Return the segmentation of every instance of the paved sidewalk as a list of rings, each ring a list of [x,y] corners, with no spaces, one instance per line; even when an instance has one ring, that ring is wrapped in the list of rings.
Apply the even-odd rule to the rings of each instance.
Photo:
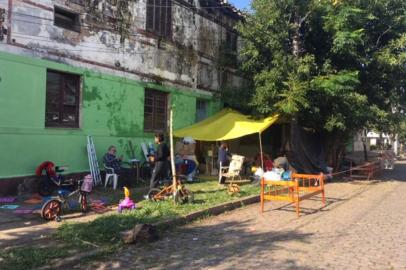
[[[95,262],[83,265],[77,265],[75,269],[253,269],[257,268],[266,269],[406,269],[406,162],[399,162],[394,171],[385,173],[383,181],[335,183],[326,185],[327,206],[323,208],[319,198],[303,202],[303,215],[297,219],[293,207],[283,202],[267,203],[264,214],[259,213],[259,204],[253,205],[215,217],[206,219],[171,231],[161,240],[151,244],[142,246],[129,246],[106,262]]]

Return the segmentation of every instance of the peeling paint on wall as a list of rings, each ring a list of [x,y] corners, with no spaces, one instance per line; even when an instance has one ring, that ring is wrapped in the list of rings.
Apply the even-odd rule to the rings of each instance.
[[[54,0],[42,0],[37,2],[41,7],[28,4],[21,1],[14,1],[11,31],[14,43],[27,47],[29,51],[19,48],[6,46],[6,50],[10,52],[34,56],[73,64],[79,67],[90,67],[105,72],[104,66],[112,67],[111,73],[115,74],[129,72],[142,81],[157,81],[171,85],[200,89],[198,81],[211,81],[200,90],[219,91],[221,84],[220,79],[213,78],[214,74],[220,72],[217,61],[220,52],[219,47],[225,39],[225,31],[231,31],[236,19],[216,11],[217,15],[211,15],[222,24],[199,13],[199,1],[195,1],[196,8],[188,7],[172,0],[172,40],[166,41],[146,31],[146,6],[147,0],[90,0],[76,1]],[[58,6],[79,15],[81,23],[80,31],[77,32],[55,26],[53,10],[54,6]],[[205,70],[199,67],[199,62],[204,62],[211,67]],[[6,0],[0,0],[0,7],[8,5]]]

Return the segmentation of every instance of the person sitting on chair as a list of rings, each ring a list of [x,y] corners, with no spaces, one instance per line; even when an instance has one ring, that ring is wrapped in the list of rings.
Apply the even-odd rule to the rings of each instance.
[[[118,157],[116,155],[116,151],[117,153],[116,147],[113,145],[108,148],[108,152],[103,156],[103,162],[105,165],[105,166],[113,169],[115,174],[120,174],[121,170],[121,163],[123,158],[122,156]]]
[[[108,152],[103,156],[103,162],[106,167],[107,167],[106,172],[110,168],[114,170],[114,173],[120,176],[120,186],[128,186],[128,188],[131,184],[129,179],[128,179],[131,173],[130,169],[122,167],[123,163],[123,156],[121,156],[117,157],[117,152],[116,147],[113,145],[108,148]],[[110,174],[113,171],[109,171]]]
[[[154,157],[154,167],[150,181],[150,188],[152,188],[156,187],[160,179],[165,178],[167,175],[168,177],[168,159],[170,155],[170,152],[168,147],[164,140],[164,136],[162,133],[159,133],[155,134],[155,143],[158,144],[158,147]]]

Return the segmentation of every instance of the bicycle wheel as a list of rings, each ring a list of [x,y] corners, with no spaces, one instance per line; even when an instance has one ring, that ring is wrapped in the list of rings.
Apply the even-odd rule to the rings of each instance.
[[[56,219],[61,214],[62,206],[61,202],[59,200],[55,199],[51,199],[44,204],[41,210],[41,217],[47,221]]]
[[[175,202],[180,204],[187,203],[192,203],[194,199],[194,195],[193,194],[190,190],[183,188],[183,189],[176,191],[175,196]]]
[[[192,192],[189,190],[185,188],[182,190],[184,197],[184,202],[186,199],[186,202],[191,203],[194,201],[194,196],[193,192]]]
[[[84,213],[88,211],[87,196],[88,195],[84,192],[81,192],[79,196],[79,200],[81,211]]]
[[[157,188],[153,188],[149,190],[148,195],[147,195],[149,200],[155,201],[159,201],[159,199],[158,199],[154,196],[161,192],[161,190]]]

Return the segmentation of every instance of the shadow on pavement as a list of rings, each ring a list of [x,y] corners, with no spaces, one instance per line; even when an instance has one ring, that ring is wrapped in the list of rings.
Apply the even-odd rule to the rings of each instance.
[[[118,262],[97,263],[97,269],[203,269],[214,269],[221,264],[221,269],[253,269],[257,268],[268,269],[318,269],[311,266],[298,265],[296,255],[291,253],[292,258],[284,260],[274,260],[265,255],[273,251],[292,252],[287,250],[284,244],[291,241],[304,243],[308,243],[308,239],[314,234],[301,233],[297,231],[285,231],[257,232],[249,226],[248,221],[242,222],[226,222],[219,224],[188,227],[182,227],[170,232],[159,241],[127,250],[131,253],[127,254]],[[89,265],[86,269],[95,269],[95,265]]]

